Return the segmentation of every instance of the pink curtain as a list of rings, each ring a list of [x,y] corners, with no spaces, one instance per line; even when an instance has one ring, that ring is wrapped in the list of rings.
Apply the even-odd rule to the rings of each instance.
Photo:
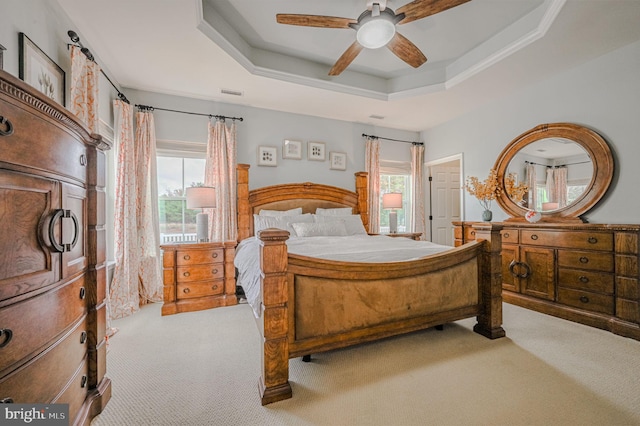
[[[208,209],[209,221],[209,241],[235,241],[237,237],[236,180],[236,124],[234,120],[229,127],[223,120],[217,119],[214,125],[210,120],[208,127],[208,139],[205,172],[205,186],[213,186],[216,190],[216,209]]]
[[[150,301],[160,301],[162,286],[160,270],[159,233],[157,206],[155,139],[153,116],[149,113],[137,113],[137,128],[135,142],[133,135],[133,113],[131,105],[116,99],[114,103],[117,165],[115,189],[115,228],[114,232],[116,265],[112,282],[109,291],[109,308],[110,318],[122,318],[138,311],[140,305]]]
[[[379,214],[380,206],[380,171],[379,148],[379,140],[375,138],[368,138],[366,142],[366,162],[365,169],[368,173],[369,181],[369,228],[368,232],[374,233],[378,233],[380,220]]]
[[[98,109],[99,81],[100,68],[95,62],[88,60],[79,47],[71,45],[71,76],[70,97],[68,109],[85,123],[90,131],[94,133],[98,133],[99,123]]]
[[[425,223],[424,194],[423,184],[424,180],[424,146],[422,145],[413,144],[411,147],[411,185],[412,201],[411,228],[412,232],[420,232],[422,234],[420,239],[424,240],[426,239],[425,230]]]

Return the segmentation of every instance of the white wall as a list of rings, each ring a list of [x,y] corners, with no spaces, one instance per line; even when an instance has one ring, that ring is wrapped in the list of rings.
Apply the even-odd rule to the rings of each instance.
[[[422,132],[428,161],[464,152],[464,175],[484,179],[504,147],[517,136],[539,124],[557,122],[571,122],[586,126],[598,132],[609,143],[614,156],[615,172],[611,187],[603,199],[583,218],[592,223],[640,223],[640,199],[638,193],[640,150],[640,42],[636,42],[561,74],[536,84],[461,117],[434,128]],[[482,209],[477,200],[466,193],[465,202],[465,220],[480,220]],[[494,220],[502,220],[508,217],[494,202]]]

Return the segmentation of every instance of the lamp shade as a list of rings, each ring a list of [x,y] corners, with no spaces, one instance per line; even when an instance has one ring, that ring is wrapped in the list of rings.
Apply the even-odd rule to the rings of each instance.
[[[216,199],[215,191],[215,187],[190,187],[186,189],[187,209],[206,208],[215,208],[216,204],[215,197]]]
[[[388,193],[383,195],[382,199],[383,209],[395,209],[402,208],[402,193]]]

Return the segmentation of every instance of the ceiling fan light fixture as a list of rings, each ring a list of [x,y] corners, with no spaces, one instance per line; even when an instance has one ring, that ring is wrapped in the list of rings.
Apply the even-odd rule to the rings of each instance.
[[[375,49],[382,47],[389,43],[394,36],[396,31],[394,23],[381,16],[380,17],[372,18],[361,23],[357,31],[356,37],[358,42],[359,43],[366,48]]]

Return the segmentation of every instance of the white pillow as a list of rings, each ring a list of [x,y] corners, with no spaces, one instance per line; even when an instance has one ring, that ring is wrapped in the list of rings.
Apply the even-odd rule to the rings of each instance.
[[[362,222],[360,215],[338,216],[328,216],[314,215],[314,221],[317,223],[327,223],[336,221],[340,221],[344,223],[348,235],[367,235],[367,232]]]
[[[275,228],[289,231],[293,235],[295,235],[295,231],[291,226],[292,223],[313,223],[313,215],[309,214],[304,214],[292,216],[262,216],[254,214],[254,235],[256,235],[259,231],[270,228]]]
[[[352,215],[354,209],[346,207],[348,208],[327,208],[329,209],[322,208],[318,208],[316,209],[316,213],[317,215],[328,216],[345,216]]]
[[[344,223],[340,221],[332,221],[334,222],[320,223],[292,223],[292,226],[295,231],[296,236],[301,237],[326,236],[347,236],[347,232]]]
[[[278,217],[281,216],[290,216],[301,215],[302,213],[302,208],[296,208],[292,209],[283,211],[275,210],[269,210],[263,209],[259,211],[259,215],[262,216]]]

